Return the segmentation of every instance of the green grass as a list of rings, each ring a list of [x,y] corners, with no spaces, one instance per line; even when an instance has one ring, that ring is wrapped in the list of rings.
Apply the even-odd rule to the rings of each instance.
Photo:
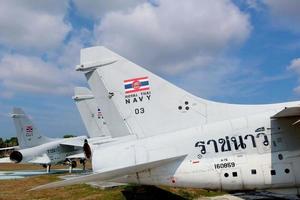
[[[183,188],[179,188],[160,186],[162,187],[133,185],[121,186],[109,189],[102,190],[85,184],[81,184],[51,189],[36,191],[28,191],[28,190],[37,186],[60,180],[58,175],[43,175],[14,180],[0,180],[0,200],[11,200],[18,199],[16,200],[38,199],[49,200],[47,199],[62,200],[60,199],[66,200],[70,199],[75,200],[86,200],[101,199],[108,200],[141,199],[145,200],[152,199],[197,199],[201,197],[208,197],[221,195],[225,194],[221,192],[216,192],[199,189]]]

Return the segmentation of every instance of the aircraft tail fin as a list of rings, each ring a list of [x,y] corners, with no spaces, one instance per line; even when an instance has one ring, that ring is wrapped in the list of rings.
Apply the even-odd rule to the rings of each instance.
[[[101,46],[86,48],[81,50],[81,60],[79,65],[76,70],[84,72],[90,87],[97,101],[109,106],[103,108],[103,115],[107,120],[108,126],[115,123],[113,118],[106,116],[116,115],[120,115],[124,124],[128,127],[128,131],[140,137],[147,137],[158,134],[165,133],[191,127],[206,123],[206,107],[207,101],[199,98],[181,89],[143,68],[135,64],[106,48]],[[125,130],[118,129],[120,132]]]
[[[88,88],[82,87],[77,87],[73,90],[75,94],[73,98],[83,121],[87,131],[90,138],[97,137],[107,136],[111,136],[111,135],[106,125],[106,123],[103,117],[101,108],[97,104],[95,99],[92,93]]]
[[[28,148],[40,145],[45,143],[51,140],[51,139],[44,136],[40,134],[38,130],[31,120],[25,113],[21,108],[13,108],[13,111],[11,115],[12,118],[15,126],[19,145],[21,149],[26,148]]]

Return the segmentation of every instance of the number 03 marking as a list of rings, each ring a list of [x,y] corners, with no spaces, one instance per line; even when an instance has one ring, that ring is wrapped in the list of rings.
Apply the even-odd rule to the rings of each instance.
[[[145,110],[144,108],[135,108],[134,112],[135,112],[136,115],[140,114],[144,114]]]

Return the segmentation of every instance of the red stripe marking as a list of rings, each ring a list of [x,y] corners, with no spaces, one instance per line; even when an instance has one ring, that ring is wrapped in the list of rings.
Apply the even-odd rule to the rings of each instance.
[[[147,79],[148,77],[147,76],[145,77],[136,78],[124,80],[124,83],[128,82],[135,81],[143,79]]]
[[[142,91],[148,90],[151,88],[148,87],[146,88],[145,88],[134,90],[127,91],[125,92],[126,94],[131,93]]]
[[[191,163],[195,164],[200,162],[199,161],[194,161]]]

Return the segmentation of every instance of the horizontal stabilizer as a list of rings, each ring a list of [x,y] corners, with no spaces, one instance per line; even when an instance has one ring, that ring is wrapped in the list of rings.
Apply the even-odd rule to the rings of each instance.
[[[64,140],[64,141],[59,144],[61,145],[72,146],[79,147],[83,147],[84,141],[84,140],[88,138],[85,136],[79,136],[77,137],[69,138]]]
[[[138,172],[149,169],[161,166],[174,161],[184,158],[187,155],[180,155],[182,156],[178,156],[150,162],[121,168],[113,169],[108,169],[89,175],[74,178],[62,181],[51,183],[44,185],[39,186],[32,189],[29,191],[36,190],[47,189],[66,186],[70,185],[83,183],[97,181],[103,181],[110,180],[115,178],[120,177]]]
[[[295,106],[297,107],[287,107],[282,110],[270,118],[276,119],[277,118],[297,117],[300,117],[300,106]]]
[[[0,148],[0,151],[13,150],[17,150],[21,148],[18,146],[12,146],[14,147],[10,147]]]
[[[105,59],[105,60],[97,62],[89,63],[88,63],[84,65],[83,64],[81,65],[77,65],[76,67],[76,71],[87,71],[94,70],[95,68],[104,66],[115,63],[118,60],[114,59]]]

